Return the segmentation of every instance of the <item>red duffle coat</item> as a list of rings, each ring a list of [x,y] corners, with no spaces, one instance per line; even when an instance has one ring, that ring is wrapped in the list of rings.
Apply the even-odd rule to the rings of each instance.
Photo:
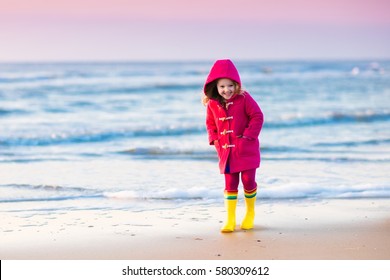
[[[219,158],[219,167],[221,173],[225,173],[227,164],[229,164],[229,172],[234,173],[256,168],[260,167],[260,144],[258,139],[263,123],[263,114],[259,106],[249,93],[245,92],[235,95],[227,101],[224,107],[217,99],[210,99],[207,104],[206,126],[210,145],[215,145],[216,150]],[[241,82],[239,74],[234,64],[228,59],[216,60],[205,82],[204,90],[206,89],[206,85],[220,78],[227,78],[237,82],[241,87]]]
[[[258,139],[263,123],[263,114],[259,106],[249,93],[245,92],[241,94],[237,94],[228,100],[225,107],[220,104],[217,100],[210,100],[207,104],[207,109],[206,124],[210,146],[214,144],[219,158],[219,166],[221,174],[225,173],[228,162],[230,173],[234,173],[256,168],[260,167],[260,144]]]

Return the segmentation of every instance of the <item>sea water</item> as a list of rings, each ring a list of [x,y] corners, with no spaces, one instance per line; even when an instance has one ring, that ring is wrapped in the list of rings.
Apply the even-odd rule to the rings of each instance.
[[[224,178],[219,173],[215,148],[209,145],[205,127],[205,108],[201,102],[203,84],[213,61],[183,61],[179,62],[64,63],[18,63],[0,64],[0,211],[22,211],[26,210],[47,211],[81,209],[130,209],[134,211],[192,204],[220,204],[223,199]],[[263,201],[348,198],[390,198],[390,61],[235,61],[245,88],[259,104],[265,116],[265,122],[260,137],[262,161],[257,173],[259,200]]]

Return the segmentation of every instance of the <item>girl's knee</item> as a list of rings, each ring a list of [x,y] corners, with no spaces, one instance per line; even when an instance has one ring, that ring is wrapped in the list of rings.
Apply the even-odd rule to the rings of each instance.
[[[257,186],[255,175],[256,175],[255,170],[250,170],[246,172],[242,172],[241,181],[242,179],[243,186],[245,191],[251,191],[256,190]]]
[[[246,193],[247,192],[252,192],[256,190],[257,188],[257,183],[254,181],[246,181],[248,182],[243,183],[243,187]]]

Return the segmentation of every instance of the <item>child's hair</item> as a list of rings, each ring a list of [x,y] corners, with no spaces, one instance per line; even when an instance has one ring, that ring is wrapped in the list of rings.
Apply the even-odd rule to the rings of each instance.
[[[220,104],[224,105],[226,102],[224,98],[218,93],[217,84],[219,79],[217,79],[207,84],[205,87],[204,93],[205,93],[202,99],[203,106],[204,105],[206,105],[209,101],[211,99],[217,100]],[[241,85],[235,81],[232,81],[236,89],[234,94],[242,94],[243,92],[241,88]]]

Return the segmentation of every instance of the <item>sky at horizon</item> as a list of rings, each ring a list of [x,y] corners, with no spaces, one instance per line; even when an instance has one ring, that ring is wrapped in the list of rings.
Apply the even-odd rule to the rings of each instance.
[[[96,61],[119,60],[204,60],[228,57],[235,59],[378,59],[390,59],[390,0],[265,0],[243,0],[239,1],[205,0],[191,1],[167,0],[163,1],[151,0],[85,0],[81,1],[69,0],[0,0],[0,61],[49,61],[92,60]]]

